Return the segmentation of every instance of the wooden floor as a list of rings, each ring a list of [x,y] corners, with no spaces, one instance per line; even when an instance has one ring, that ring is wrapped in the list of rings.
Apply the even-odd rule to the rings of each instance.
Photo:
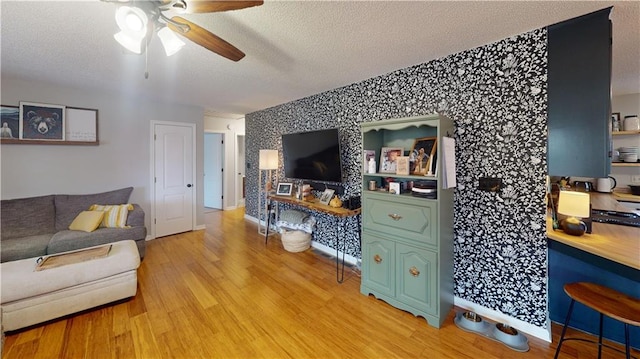
[[[459,329],[453,322],[454,310],[439,331],[428,325],[426,321],[359,292],[360,277],[348,268],[344,284],[336,284],[335,261],[312,251],[297,254],[284,251],[278,238],[273,236],[266,247],[254,224],[243,219],[244,212],[240,210],[206,213],[207,229],[148,241],[147,254],[139,269],[138,293],[134,298],[13,333],[8,333],[2,358],[340,358],[552,358],[557,346],[529,336],[530,351],[518,353],[497,342]],[[595,345],[573,341],[565,343],[560,358],[596,358]],[[605,349],[603,358],[624,358],[623,354]],[[559,334],[559,327],[553,325],[554,342]]]

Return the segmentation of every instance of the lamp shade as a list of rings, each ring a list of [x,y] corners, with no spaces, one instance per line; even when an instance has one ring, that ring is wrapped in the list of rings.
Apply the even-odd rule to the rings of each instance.
[[[558,213],[568,216],[582,218],[586,218],[590,217],[590,196],[588,193],[569,191],[560,191],[559,195]]]
[[[165,50],[167,56],[170,56],[178,52],[186,44],[179,39],[175,33],[165,26],[160,29],[157,34],[161,41]]]
[[[278,169],[278,151],[276,150],[261,149],[259,152],[259,169],[264,170],[269,170]]]

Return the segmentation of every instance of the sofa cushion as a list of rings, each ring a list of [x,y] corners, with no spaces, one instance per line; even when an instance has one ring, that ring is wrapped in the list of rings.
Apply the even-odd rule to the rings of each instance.
[[[43,196],[17,199],[3,200],[0,202],[1,212],[0,220],[1,232],[1,237],[3,241],[10,238],[17,238],[51,233],[55,232],[55,218],[54,195]]]
[[[101,211],[82,211],[72,222],[69,227],[70,230],[82,231],[87,232],[92,232],[98,228],[102,222],[105,213]]]
[[[123,240],[144,240],[146,233],[146,227],[134,227],[130,228],[100,228],[90,233],[79,231],[63,230],[55,233],[49,242],[47,249],[47,254],[53,254],[93,246],[110,243]]]
[[[98,203],[106,205],[114,205],[128,203],[133,187],[128,187],[112,191],[94,194],[78,195],[55,195],[55,229],[58,231],[67,230],[69,226],[76,216],[81,212],[89,209],[91,205]]]
[[[0,247],[1,251],[1,262],[6,262],[26,258],[37,257],[42,256],[47,254],[47,249],[50,239],[54,236],[53,232],[48,234],[44,234],[17,238],[3,239]]]
[[[92,211],[104,212],[104,216],[102,222],[100,223],[100,227],[117,228],[127,228],[127,220],[129,211],[134,209],[132,204],[110,205],[101,205],[95,204],[90,207],[91,212]]]

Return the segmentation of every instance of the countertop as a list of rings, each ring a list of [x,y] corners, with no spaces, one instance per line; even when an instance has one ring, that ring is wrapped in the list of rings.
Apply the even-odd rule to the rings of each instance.
[[[568,235],[560,230],[554,231],[551,218],[547,218],[547,236],[548,238],[624,265],[640,270],[640,228],[628,226],[592,222],[592,233],[579,236]],[[592,208],[630,212],[629,208],[619,204],[615,195],[590,192]],[[622,200],[627,199],[618,198]]]

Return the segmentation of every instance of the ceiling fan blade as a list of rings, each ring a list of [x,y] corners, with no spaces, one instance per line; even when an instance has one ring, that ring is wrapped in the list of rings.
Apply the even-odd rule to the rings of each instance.
[[[175,32],[204,47],[209,50],[229,59],[233,61],[238,61],[244,57],[244,53],[229,43],[205,29],[179,16],[171,17],[172,22],[188,26],[190,30],[186,31],[181,27],[170,22],[167,23],[168,27]]]
[[[231,10],[235,10],[262,5],[264,1],[226,1],[204,0],[186,0],[186,6],[185,13],[205,13],[226,11]]]

